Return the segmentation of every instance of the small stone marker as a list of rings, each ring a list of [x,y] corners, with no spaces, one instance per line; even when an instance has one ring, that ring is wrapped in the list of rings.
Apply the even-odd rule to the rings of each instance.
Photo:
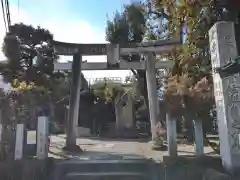
[[[37,158],[39,159],[43,159],[47,158],[48,154],[48,142],[49,144],[48,139],[48,118],[45,116],[40,116],[39,118],[38,116],[37,139]]]
[[[22,124],[17,124],[16,133],[15,149],[14,159],[17,160],[23,159],[22,158],[23,154],[23,150],[24,136],[24,125]]]
[[[199,119],[197,119],[193,121],[194,126],[195,142],[195,150],[196,156],[199,156],[204,155],[204,145],[203,136],[202,121]]]
[[[3,143],[1,143],[2,141],[2,137],[3,127],[1,123],[0,125],[0,149],[2,149],[1,145],[3,145]]]
[[[168,151],[168,155],[172,157],[177,156],[177,139],[176,124],[176,120],[171,117],[171,116],[167,114],[166,122],[167,126],[167,135]]]
[[[2,133],[3,127],[2,129],[2,124],[0,124],[0,143],[2,140]]]

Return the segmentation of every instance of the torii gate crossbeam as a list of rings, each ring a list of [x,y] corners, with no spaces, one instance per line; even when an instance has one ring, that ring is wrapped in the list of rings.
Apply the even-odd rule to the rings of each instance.
[[[146,63],[145,61],[137,62],[127,62],[124,60],[120,60],[119,65],[119,67],[115,68],[110,68],[108,67],[108,63],[100,62],[89,63],[87,62],[82,62],[81,66],[82,68],[82,70],[123,70],[138,69],[142,69],[142,70],[146,69]],[[54,65],[54,69],[57,70],[71,70],[72,68],[72,62],[69,62],[65,63],[55,63]],[[157,69],[163,69],[168,68],[173,66],[173,61],[160,61],[160,60],[156,62],[155,67]]]

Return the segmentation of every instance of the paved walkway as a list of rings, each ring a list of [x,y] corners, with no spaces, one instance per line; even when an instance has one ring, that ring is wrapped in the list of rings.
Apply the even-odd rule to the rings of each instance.
[[[77,139],[77,144],[85,151],[81,154],[94,152],[95,153],[108,153],[121,154],[138,155],[143,156],[147,158],[151,158],[158,161],[159,160],[161,161],[163,157],[167,155],[167,151],[157,151],[151,150],[151,144],[146,141],[137,139],[133,140],[123,139],[124,140],[116,139],[93,138],[80,138],[82,139]],[[52,136],[51,138],[50,151],[49,156],[51,156],[55,158],[69,158],[73,156],[72,154],[66,154],[68,153],[62,151],[62,147],[64,146],[65,140],[65,135],[59,135],[57,136]],[[178,154],[181,155],[194,155],[194,146],[192,145],[183,144],[179,143],[178,146]],[[207,154],[213,154],[214,156],[213,150],[209,147],[205,147],[203,151]]]

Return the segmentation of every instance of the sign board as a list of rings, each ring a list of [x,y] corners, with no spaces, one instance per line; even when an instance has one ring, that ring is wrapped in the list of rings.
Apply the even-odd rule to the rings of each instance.
[[[27,144],[36,144],[36,137],[37,139],[36,135],[36,131],[27,131]]]
[[[78,53],[78,48],[76,47],[69,47],[59,46],[55,46],[54,48],[54,52],[59,55],[72,55]]]
[[[78,53],[79,53],[82,55],[106,55],[107,53],[107,44],[82,44],[68,43],[56,41],[54,41],[54,52],[59,55],[72,55]]]
[[[107,53],[107,44],[80,44],[79,47],[79,52],[83,55],[106,55]]]

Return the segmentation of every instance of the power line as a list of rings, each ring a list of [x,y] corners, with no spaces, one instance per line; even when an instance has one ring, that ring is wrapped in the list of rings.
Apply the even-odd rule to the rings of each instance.
[[[11,21],[10,14],[9,5],[9,1],[7,0],[5,0],[5,4],[6,12],[7,19],[8,29],[11,25]]]
[[[4,23],[6,32],[7,32],[8,28],[7,30],[7,26],[5,16],[5,8],[3,0],[1,0],[1,3],[3,16]]]

